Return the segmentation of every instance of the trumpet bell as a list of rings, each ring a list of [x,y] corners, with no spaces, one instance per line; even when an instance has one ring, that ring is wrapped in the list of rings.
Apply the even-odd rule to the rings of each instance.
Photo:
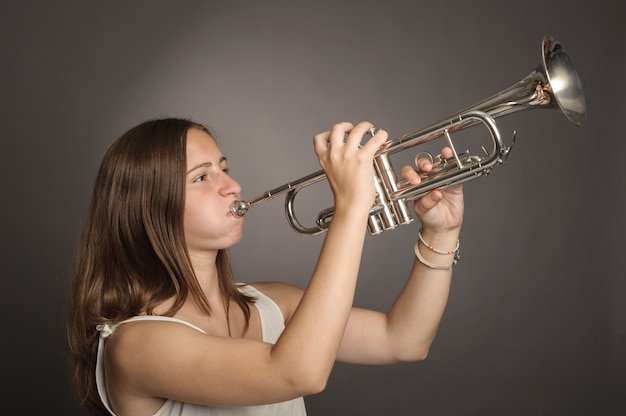
[[[543,56],[542,67],[537,70],[540,73],[545,73],[549,87],[559,107],[569,121],[578,126],[583,126],[587,120],[586,103],[582,83],[574,66],[569,57],[564,51],[561,45],[557,40],[550,36],[545,36],[542,45]]]

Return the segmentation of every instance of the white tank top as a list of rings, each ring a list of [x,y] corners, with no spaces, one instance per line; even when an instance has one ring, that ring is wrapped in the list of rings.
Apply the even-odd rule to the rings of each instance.
[[[303,398],[301,397],[284,402],[257,406],[235,407],[223,407],[205,406],[181,402],[168,399],[154,416],[287,416],[307,416]],[[242,286],[238,289],[245,293],[257,298],[255,305],[259,312],[261,322],[263,341],[274,344],[284,329],[284,318],[280,309],[274,301],[252,286]],[[137,316],[113,325],[98,325],[97,329],[100,333],[96,367],[96,384],[101,400],[111,415],[115,416],[110,406],[105,386],[103,358],[105,342],[108,337],[114,332],[116,328],[125,323],[140,320],[158,320],[176,322],[186,325],[204,333],[204,331],[191,323],[176,318],[160,316]]]

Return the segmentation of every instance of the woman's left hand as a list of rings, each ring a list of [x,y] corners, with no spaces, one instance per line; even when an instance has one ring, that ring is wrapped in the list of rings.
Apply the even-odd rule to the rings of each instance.
[[[458,229],[461,225],[463,220],[464,206],[462,185],[455,185],[444,189],[435,189],[419,199],[415,201],[414,208],[423,228],[436,232],[443,232]],[[404,166],[402,170],[402,175],[407,181],[413,185],[419,184],[422,180],[419,172],[429,172],[435,167],[431,160],[425,158],[418,160],[418,170],[410,166]],[[452,150],[449,148],[444,148],[441,153],[442,158],[448,158],[452,156]]]

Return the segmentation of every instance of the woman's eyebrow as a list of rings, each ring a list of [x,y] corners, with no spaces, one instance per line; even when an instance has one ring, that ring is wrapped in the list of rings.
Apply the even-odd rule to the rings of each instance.
[[[213,165],[213,163],[209,162],[204,162],[197,165],[196,165],[187,171],[187,175],[188,174],[197,169],[205,167],[212,167]],[[225,163],[227,160],[227,158],[223,156],[222,156],[219,161],[219,164]]]

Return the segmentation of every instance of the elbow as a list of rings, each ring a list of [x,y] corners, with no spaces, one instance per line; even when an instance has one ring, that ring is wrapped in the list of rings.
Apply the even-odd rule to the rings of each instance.
[[[316,380],[311,380],[311,382],[307,385],[304,394],[303,392],[303,396],[317,394],[323,392],[326,388],[328,380],[328,377],[324,378],[320,378]]]
[[[400,337],[390,338],[390,351],[392,352],[393,356],[398,363],[407,363],[423,361],[428,357],[434,338],[434,336],[418,337],[408,337],[404,338]]]
[[[425,352],[423,353],[419,353],[409,354],[401,356],[398,357],[398,362],[403,363],[412,363],[422,361],[426,359],[429,353]]]
[[[429,352],[429,349],[427,348],[420,351],[416,354],[414,356],[412,361],[415,362],[421,361],[425,360],[428,356]]]
[[[330,375],[330,371],[326,371],[315,368],[301,368],[297,371],[293,372],[288,378],[288,383],[298,396],[303,396],[312,395],[320,393],[326,389],[328,381]]]
[[[320,393],[326,389],[330,373],[326,372],[317,372],[320,373],[316,375],[314,371],[313,373],[303,377],[301,385],[302,393],[303,396],[316,394]]]
[[[396,360],[400,363],[408,363],[417,362],[425,360],[428,356],[429,352],[429,346],[407,349],[404,351],[398,351],[396,354]]]

